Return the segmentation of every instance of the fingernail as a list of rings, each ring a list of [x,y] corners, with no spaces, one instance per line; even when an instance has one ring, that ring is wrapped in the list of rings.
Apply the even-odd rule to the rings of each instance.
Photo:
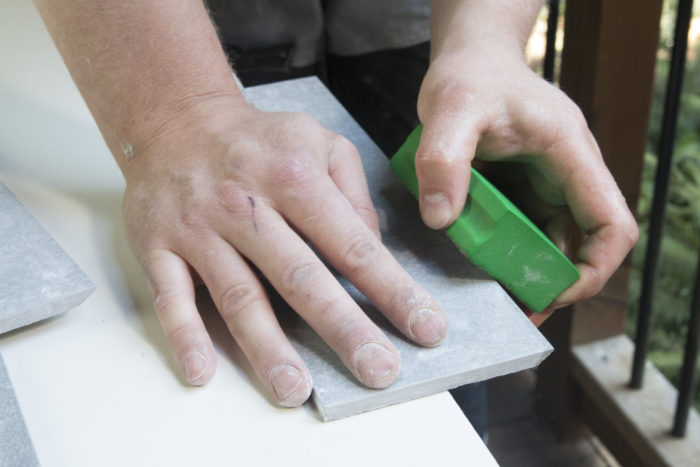
[[[270,378],[272,386],[279,404],[285,407],[294,407],[300,405],[307,400],[310,394],[310,386],[301,371],[292,365],[286,364],[282,364],[273,368],[270,373]]]
[[[447,323],[443,315],[435,312],[434,310],[427,308],[420,308],[412,313],[409,320],[409,327],[412,335],[419,344],[430,347],[435,346],[443,340],[446,334],[447,327]]]
[[[399,366],[395,356],[382,345],[375,343],[367,343],[358,348],[355,353],[355,366],[360,374],[362,380],[365,385],[374,388],[382,388],[391,384],[398,373]]]
[[[185,377],[189,384],[200,384],[198,380],[203,376],[207,369],[207,361],[203,354],[194,350],[185,356],[183,363]]]
[[[452,213],[451,205],[448,197],[443,193],[433,193],[422,196],[421,211],[424,222],[431,228],[438,229],[445,227],[450,220]]]

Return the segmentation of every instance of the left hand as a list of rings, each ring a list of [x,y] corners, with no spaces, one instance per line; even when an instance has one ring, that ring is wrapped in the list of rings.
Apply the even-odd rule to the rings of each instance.
[[[536,196],[536,213],[530,212],[562,251],[574,250],[580,279],[560,295],[545,312],[530,317],[537,326],[555,309],[596,294],[618,267],[638,239],[637,225],[615,181],[606,166],[580,109],[561,91],[537,76],[525,63],[521,53],[482,45],[450,50],[434,57],[421,88],[418,101],[418,112],[424,128],[416,157],[421,213],[424,221],[430,228],[441,229],[453,223],[463,208],[468,191],[471,161],[476,157],[486,161],[517,161],[525,164],[520,173],[527,178]]]

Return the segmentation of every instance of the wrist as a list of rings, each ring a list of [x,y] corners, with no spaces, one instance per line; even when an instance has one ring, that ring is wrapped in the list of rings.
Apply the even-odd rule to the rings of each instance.
[[[255,110],[244,98],[240,92],[236,90],[220,90],[188,94],[164,103],[156,109],[140,114],[125,125],[121,134],[114,134],[109,146],[128,183],[131,175],[138,172],[146,165],[168,163],[169,156],[183,150],[183,144],[196,144],[195,139],[210,137],[228,131],[239,121],[245,119],[250,112]]]
[[[444,0],[433,0],[431,4],[431,60],[445,53],[468,49],[475,50],[486,50],[493,55],[517,56],[523,57],[532,26],[543,3],[543,0],[473,0],[461,2],[455,2]]]
[[[514,41],[490,42],[481,38],[460,43],[456,42],[431,51],[431,65],[450,64],[458,69],[468,67],[488,70],[498,68],[528,66],[523,49]]]

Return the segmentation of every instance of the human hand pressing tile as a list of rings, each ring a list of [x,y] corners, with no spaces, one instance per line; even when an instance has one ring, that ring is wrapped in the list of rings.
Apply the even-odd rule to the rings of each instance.
[[[256,272],[260,270],[280,294],[336,352],[355,377],[367,387],[383,388],[395,381],[401,366],[399,352],[336,280],[316,252],[353,283],[407,338],[421,346],[437,346],[448,332],[446,316],[432,297],[405,272],[380,241],[377,215],[370,199],[359,154],[349,141],[325,129],[307,115],[258,111],[242,98],[202,1],[166,4],[159,2],[116,3],[111,7],[74,1],[60,3],[37,1],[40,12],[125,177],[124,215],[129,244],[146,272],[155,309],[185,380],[199,386],[211,380],[216,368],[216,353],[195,304],[194,283],[198,276],[208,288],[229,329],[273,398],[282,406],[296,406],[308,399],[313,384],[307,368],[281,329]]]

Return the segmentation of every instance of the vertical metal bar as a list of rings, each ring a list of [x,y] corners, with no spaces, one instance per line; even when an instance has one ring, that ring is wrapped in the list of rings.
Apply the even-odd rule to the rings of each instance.
[[[559,9],[560,0],[548,0],[548,14],[546,38],[546,45],[543,69],[543,75],[544,79],[550,82],[554,82],[554,69],[556,54],[556,40],[558,27]]]
[[[667,86],[659,147],[657,158],[658,162],[655,180],[655,187],[650,222],[640,302],[635,341],[635,348],[630,387],[641,388],[647,352],[649,331],[651,322],[651,311],[656,281],[658,274],[658,263],[665,216],[665,208],[678,113],[684,74],[688,34],[692,10],[693,0],[679,0],[674,35],[674,42]]]
[[[686,339],[677,403],[672,432],[674,436],[679,437],[685,436],[689,412],[693,398],[696,382],[696,365],[697,361],[700,335],[700,253],[698,259],[692,304]]]

